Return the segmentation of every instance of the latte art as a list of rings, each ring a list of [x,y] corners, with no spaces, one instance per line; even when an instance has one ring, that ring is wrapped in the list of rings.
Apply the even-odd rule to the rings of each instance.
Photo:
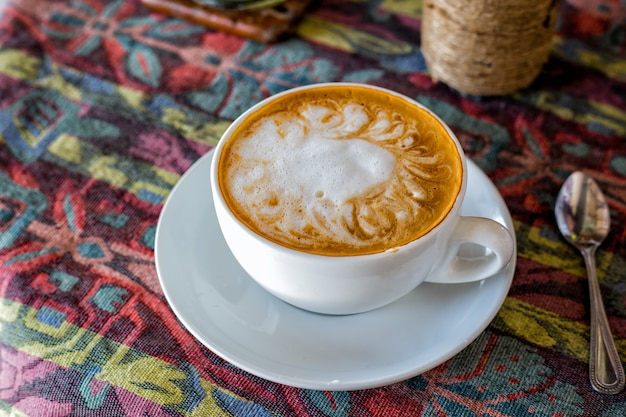
[[[380,92],[358,88],[344,89],[326,87],[284,96],[253,113],[231,136],[220,161],[220,184],[230,208],[242,222],[259,234],[279,244],[296,249],[324,255],[349,255],[379,252],[405,244],[428,232],[442,220],[454,203],[461,184],[462,164],[455,145],[439,122],[423,110],[402,99]]]

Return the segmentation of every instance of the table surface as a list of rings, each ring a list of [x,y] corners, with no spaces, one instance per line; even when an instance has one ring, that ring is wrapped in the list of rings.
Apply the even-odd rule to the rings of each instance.
[[[139,1],[19,1],[3,1],[0,11],[0,416],[439,416],[613,416],[626,414],[626,394],[602,395],[591,389],[588,379],[589,311],[587,280],[582,258],[559,234],[553,214],[554,199],[567,175],[578,169],[590,174],[605,191],[611,211],[612,230],[597,254],[598,273],[608,317],[621,359],[626,357],[626,4],[617,0],[562,0],[549,61],[531,86],[514,94],[492,97],[466,96],[431,78],[420,50],[421,2],[396,0],[322,1],[299,22],[294,36],[270,45],[252,42],[147,10]],[[165,298],[155,269],[154,248],[158,217],[171,190],[191,165],[212,148],[231,121],[256,101],[288,88],[323,81],[363,82],[397,90],[427,105],[446,121],[459,138],[467,154],[496,186],[511,212],[518,244],[516,269],[509,292],[495,318],[469,346],[450,359],[414,378],[377,388],[351,391],[320,391],[273,383],[231,365],[195,339],[176,317]]]

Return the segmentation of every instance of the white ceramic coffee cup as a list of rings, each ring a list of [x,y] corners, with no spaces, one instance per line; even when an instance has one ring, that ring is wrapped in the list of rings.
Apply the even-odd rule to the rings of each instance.
[[[513,237],[503,225],[491,219],[461,216],[459,212],[465,195],[467,183],[467,166],[461,145],[449,127],[435,115],[429,111],[445,128],[455,143],[463,165],[462,184],[454,205],[442,222],[427,233],[415,240],[380,253],[346,256],[327,256],[308,253],[279,245],[261,236],[247,227],[230,210],[221,191],[217,172],[223,147],[237,127],[250,115],[282,95],[328,84],[316,84],[286,91],[268,98],[252,107],[233,122],[223,135],[214,152],[210,178],[217,219],[229,248],[242,267],[253,279],[270,293],[292,305],[315,312],[327,314],[354,314],[378,308],[399,299],[424,282],[447,284],[462,283],[486,279],[505,268],[515,253]],[[469,258],[459,257],[459,248],[466,243],[476,244],[485,248],[479,256]],[[425,107],[401,94],[374,86],[365,86],[403,98],[421,108]],[[350,83],[332,83],[329,85],[351,87]]]

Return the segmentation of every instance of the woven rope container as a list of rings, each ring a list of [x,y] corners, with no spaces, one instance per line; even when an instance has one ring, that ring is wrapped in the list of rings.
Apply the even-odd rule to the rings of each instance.
[[[550,52],[558,0],[424,0],[421,40],[422,48],[431,76],[436,80],[444,82],[462,93],[480,95],[495,95],[511,93],[527,86],[537,77]]]

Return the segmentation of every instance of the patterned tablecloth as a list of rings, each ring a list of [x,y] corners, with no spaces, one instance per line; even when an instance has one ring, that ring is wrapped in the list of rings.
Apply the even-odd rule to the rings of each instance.
[[[585,268],[578,252],[560,237],[552,212],[557,192],[568,174],[580,168],[594,177],[606,193],[611,210],[612,231],[597,255],[602,294],[621,358],[626,358],[626,33],[626,3],[622,0],[562,0],[550,59],[532,86],[513,95],[484,98],[462,95],[431,79],[420,49],[421,0],[325,0],[304,16],[293,37],[272,45],[258,44],[147,10],[138,0],[88,0],[60,1],[17,0],[1,2],[0,21],[0,416],[9,416],[481,416],[625,416],[626,394],[606,396],[592,390],[588,381],[589,302]],[[229,123],[252,104],[269,95],[297,85],[338,80],[369,83],[398,90],[432,108],[454,129],[468,155],[498,187],[513,217],[518,246],[517,266],[510,291],[494,320],[467,348],[438,366],[408,380],[373,389],[350,391],[322,391],[296,388],[264,380],[229,364],[194,338],[177,319],[165,299],[153,262],[157,220],[170,191],[188,168],[214,146]]]

